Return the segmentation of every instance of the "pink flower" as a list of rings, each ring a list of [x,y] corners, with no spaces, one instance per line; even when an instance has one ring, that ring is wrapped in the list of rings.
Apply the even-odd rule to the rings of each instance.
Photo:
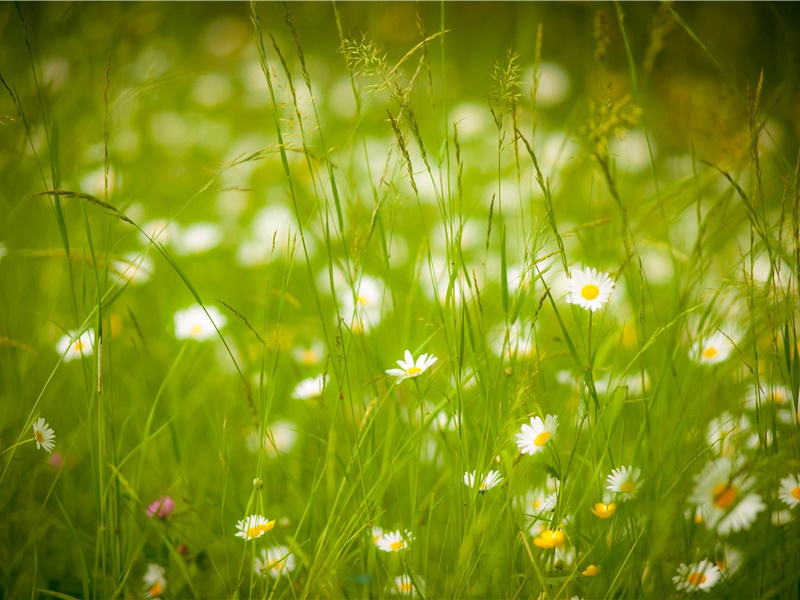
[[[175,504],[174,500],[168,496],[163,496],[149,505],[146,512],[148,516],[152,517],[156,516],[160,519],[166,519],[171,513],[174,510]]]
[[[63,455],[59,452],[55,452],[49,457],[48,462],[51,465],[56,468],[61,468],[63,465]]]

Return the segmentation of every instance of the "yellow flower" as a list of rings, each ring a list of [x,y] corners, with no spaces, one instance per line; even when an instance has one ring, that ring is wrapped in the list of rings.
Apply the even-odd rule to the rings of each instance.
[[[611,517],[615,512],[617,507],[615,503],[603,504],[605,503],[597,503],[591,508],[591,512],[596,516],[601,519],[607,519]]]
[[[564,545],[565,541],[565,536],[562,530],[543,530],[539,536],[535,537],[533,541],[535,546],[542,548],[553,548],[557,546],[560,547]]]
[[[601,566],[597,565],[591,564],[581,573],[585,576],[596,576],[601,570]]]

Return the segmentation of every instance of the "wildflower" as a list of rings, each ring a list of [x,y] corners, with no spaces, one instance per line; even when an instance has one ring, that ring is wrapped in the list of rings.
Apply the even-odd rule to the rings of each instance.
[[[721,535],[749,529],[759,512],[763,511],[766,507],[758,494],[747,492],[754,486],[754,481],[745,474],[744,469],[745,465],[743,459],[733,460],[727,457],[721,457],[707,464],[702,473],[695,477],[696,484],[689,501],[703,508],[704,521],[708,530],[715,529]]]
[[[287,576],[294,570],[296,565],[294,556],[286,546],[279,545],[261,550],[260,557],[254,558],[254,570],[257,575],[265,575],[267,574],[276,579]]]
[[[371,534],[373,541],[373,543],[377,544],[378,540],[382,537],[384,532],[383,531],[382,527],[378,526],[372,526],[370,532],[371,530]]]
[[[408,549],[409,542],[412,538],[411,534],[408,530],[402,533],[398,530],[381,535],[375,542],[377,547],[386,552],[399,552],[397,551]]]
[[[792,508],[800,504],[800,476],[796,475],[789,475],[781,480],[780,484],[779,497],[785,504]]]
[[[698,563],[694,563],[688,566],[683,563],[678,567],[677,574],[672,579],[678,591],[693,592],[700,590],[707,592],[721,579],[721,573],[717,566],[708,560],[704,559]]]
[[[608,519],[615,513],[617,506],[615,503],[611,503],[607,504],[603,503],[597,503],[590,509],[592,513],[596,516],[601,519]]]
[[[173,237],[172,241],[176,254],[184,256],[204,253],[217,247],[222,242],[222,231],[219,226],[213,223],[208,223],[198,222],[185,227],[180,227],[174,225]]]
[[[774,414],[778,421],[785,424],[791,424],[793,420],[791,402],[786,401],[791,397],[791,392],[785,386],[775,386],[769,389],[765,394],[761,392],[757,386],[753,386],[748,392],[745,398],[744,404],[747,409],[752,411],[756,411],[760,408],[768,412],[774,411]]]
[[[563,546],[565,542],[565,535],[560,529],[554,530],[545,529],[538,536],[534,538],[533,542],[537,547],[549,549],[559,546]]]
[[[315,340],[308,346],[298,346],[292,349],[291,353],[293,358],[296,362],[305,366],[312,366],[318,364],[322,359],[324,355],[324,344],[319,340]]]
[[[307,378],[299,382],[295,387],[292,393],[292,397],[296,399],[307,400],[322,397],[325,381],[324,376],[321,374],[315,377]]]
[[[461,423],[461,413],[455,410],[452,415],[445,410],[441,410],[436,413],[433,419],[430,426],[434,431],[456,431]]]
[[[718,331],[700,341],[695,342],[692,346],[690,352],[692,359],[701,364],[717,364],[727,359],[734,347],[732,342],[726,335]]]
[[[388,369],[386,373],[397,378],[397,384],[407,379],[416,377],[420,375],[437,361],[436,357],[431,355],[425,354],[420,355],[416,362],[409,350],[405,350],[404,356],[405,360],[398,360],[397,364],[402,368],[398,369]]]
[[[63,465],[63,455],[59,452],[55,452],[49,457],[48,462],[49,464],[57,469],[61,468]]]
[[[494,470],[490,470],[479,486],[479,493],[484,493],[488,490],[496,486],[504,480],[500,472]],[[473,488],[475,483],[476,473],[475,471],[471,472],[466,472],[464,475],[464,482],[468,487]]]
[[[143,581],[147,590],[145,593],[145,598],[154,598],[162,595],[166,587],[165,571],[164,567],[154,563],[149,564],[146,572],[143,577]]]
[[[36,443],[37,449],[43,449],[49,453],[51,452],[55,444],[55,434],[43,418],[39,418],[33,425],[34,436],[34,440]]]
[[[382,299],[384,295],[384,283],[378,279],[363,274],[357,285],[354,295],[348,292],[343,295],[342,302],[342,315],[350,320],[351,328],[355,331],[367,332],[374,326],[379,324],[382,314]]]
[[[390,592],[392,595],[407,596],[416,596],[416,591],[411,580],[410,576],[406,574],[403,574],[394,578],[394,585],[390,588]],[[417,578],[417,582],[420,586],[423,583],[421,579]]]
[[[237,521],[237,527],[238,531],[235,535],[244,539],[248,540],[259,537],[273,528],[275,524],[275,520],[269,520],[260,515],[256,514],[247,517],[243,520]]]
[[[150,257],[143,254],[133,253],[129,253],[124,255],[121,259],[112,260],[110,264],[111,269],[123,279],[132,284],[140,284],[149,280],[154,270],[154,265],[153,261]]]
[[[194,305],[184,309],[177,311],[174,316],[175,334],[176,338],[181,340],[186,339],[193,339],[199,341],[207,340],[213,337],[217,333],[215,328],[221,328],[226,324],[227,320],[225,316],[214,306],[207,307],[206,311],[201,305]]]
[[[156,516],[160,519],[166,519],[171,513],[174,510],[175,504],[174,500],[169,496],[163,496],[149,505],[145,513],[150,517]]]
[[[537,489],[526,494],[524,506],[526,512],[535,517],[540,517],[546,512],[552,511],[555,508],[557,500],[557,492],[548,492],[542,489]]]
[[[94,334],[93,330],[88,330],[82,334],[74,342],[72,338],[76,335],[77,331],[72,331],[61,337],[57,343],[56,348],[57,352],[62,355],[64,362],[68,362],[72,360],[93,354]]]
[[[585,576],[596,576],[601,570],[601,566],[597,565],[591,564],[581,573]]]
[[[715,552],[715,563],[720,572],[729,578],[738,570],[742,563],[743,558],[741,552],[730,546],[726,545],[719,545]]]
[[[544,421],[538,416],[530,418],[530,425],[526,424],[522,424],[521,433],[516,434],[516,443],[522,454],[528,454],[532,455],[540,451],[552,438],[558,426],[558,418],[554,415],[547,415]]]
[[[634,499],[638,493],[641,482],[640,479],[641,469],[631,467],[623,467],[613,470],[607,479],[607,489],[618,494],[620,501],[624,501]]]
[[[567,280],[568,290],[566,301],[571,304],[576,304],[588,310],[595,311],[607,303],[615,285],[606,273],[599,272],[595,269],[584,268],[583,270],[577,271]]]
[[[507,329],[503,327],[492,330],[488,333],[489,344],[491,349],[495,355],[500,356],[509,361],[515,358],[525,358],[533,356],[536,352],[536,348],[530,330],[525,330],[519,322],[513,324]]]

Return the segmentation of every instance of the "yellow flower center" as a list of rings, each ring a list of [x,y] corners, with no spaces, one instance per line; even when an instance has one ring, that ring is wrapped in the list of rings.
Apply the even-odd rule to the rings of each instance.
[[[717,567],[720,571],[724,571],[726,568],[726,564],[724,559],[720,559],[722,560],[717,560],[715,563]]]
[[[546,444],[552,435],[550,432],[545,431],[537,435],[534,440],[534,444],[540,447]]]
[[[401,582],[397,587],[399,591],[403,594],[410,594],[412,590],[412,586],[411,582]]]
[[[404,544],[404,542],[399,540],[398,541],[392,542],[390,545],[390,549],[396,551],[397,551],[403,548]]]
[[[258,525],[251,527],[247,530],[247,534],[248,538],[254,538],[259,536],[263,533],[270,531],[275,525],[275,520],[271,520],[266,523]]]
[[[713,502],[716,507],[724,510],[729,508],[735,501],[738,495],[738,491],[735,487],[724,484],[719,484],[714,487],[712,494],[713,498]]]
[[[602,519],[606,519],[611,517],[614,513],[616,509],[616,504],[612,503],[607,505],[603,503],[598,503],[591,509],[593,514]]]
[[[703,354],[704,358],[709,359],[713,358],[714,357],[718,354],[718,350],[714,347],[710,346],[704,350]]]
[[[588,576],[594,576],[598,574],[600,572],[601,568],[598,566],[592,564],[587,567],[582,573],[583,575]]]
[[[534,510],[538,510],[542,504],[542,502],[540,499],[536,499],[535,501],[534,499],[533,506]]]
[[[485,492],[488,488],[488,486],[486,482],[482,482],[479,487],[479,491],[481,492]]]
[[[189,333],[190,337],[195,337],[201,333],[202,329],[202,327],[198,324],[194,324],[191,328]]]
[[[368,305],[370,302],[368,298],[362,295],[358,295],[357,298],[357,303],[360,305]]]
[[[586,300],[592,300],[596,299],[599,295],[600,291],[599,287],[593,284],[588,284],[583,286],[580,293],[582,297]]]
[[[784,400],[784,395],[783,393],[778,391],[773,391],[775,392],[770,393],[768,397],[768,400],[770,400],[777,404],[782,404]]]
[[[620,485],[621,492],[628,494],[632,493],[635,489],[636,486],[634,482],[628,481],[625,482]]]
[[[791,492],[792,497],[798,500],[800,500],[800,486],[793,488]]]
[[[72,346],[73,351],[77,352],[81,352],[84,348],[83,342],[80,340],[75,341]]]
[[[418,374],[422,372],[422,371],[423,370],[416,366],[413,366],[406,370],[407,375],[412,376]]]
[[[161,595],[162,591],[162,586],[160,582],[155,582],[148,592],[149,595],[153,597]]]
[[[701,572],[696,572],[688,575],[687,580],[692,586],[698,586],[706,582],[706,576]]]
[[[44,436],[43,434],[39,429],[35,430],[35,440],[40,444],[44,443]]]
[[[312,349],[307,349],[303,351],[302,359],[302,363],[309,366],[314,364],[316,361],[316,352]]]
[[[534,545],[541,548],[553,548],[556,546],[563,546],[565,539],[564,533],[560,530],[544,530],[541,534],[534,539]]]

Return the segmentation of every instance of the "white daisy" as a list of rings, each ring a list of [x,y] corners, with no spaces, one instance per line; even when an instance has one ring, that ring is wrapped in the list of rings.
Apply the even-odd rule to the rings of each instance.
[[[379,324],[382,316],[382,307],[385,285],[381,280],[364,274],[357,283],[354,295],[349,289],[341,297],[342,306],[341,313],[350,323],[353,330],[365,333]]]
[[[398,369],[392,369],[386,370],[386,373],[397,378],[397,384],[407,379],[416,377],[420,375],[437,361],[437,357],[432,355],[424,354],[420,355],[415,361],[409,350],[405,350],[404,356],[405,360],[398,360],[397,364],[402,368]]]
[[[731,455],[735,448],[735,442],[740,435],[750,429],[751,425],[749,420],[746,416],[742,415],[734,417],[730,413],[726,411],[717,418],[712,419],[709,423],[706,435],[707,443],[721,456],[726,456]]]
[[[700,590],[707,592],[721,579],[721,573],[717,566],[706,558],[698,563],[694,563],[688,566],[683,563],[678,567],[677,575],[673,576],[673,581],[678,591],[693,592]]]
[[[612,470],[606,481],[608,490],[617,494],[620,501],[627,501],[635,498],[639,491],[642,482],[640,479],[641,469],[629,466]]]
[[[390,593],[393,595],[413,597],[417,595],[411,579],[408,574],[403,574],[394,578],[394,584],[390,589]],[[423,581],[421,579],[417,578],[418,585],[422,585]]]
[[[796,475],[789,475],[781,480],[780,484],[779,497],[785,504],[792,508],[800,504],[800,476]]]
[[[568,289],[566,301],[571,304],[576,304],[588,310],[595,311],[601,308],[609,299],[615,284],[606,273],[600,272],[593,268],[585,268],[573,272],[567,281]]]
[[[413,539],[410,532],[406,530],[404,533],[398,530],[382,534],[375,542],[378,548],[386,552],[399,552],[397,551],[408,549],[410,540]]]
[[[162,595],[166,587],[165,568],[155,563],[149,564],[146,572],[143,578],[146,590],[145,595],[146,598],[154,598]]]
[[[36,443],[37,449],[43,449],[49,453],[51,452],[55,444],[55,434],[43,418],[39,418],[33,425],[34,435],[34,439]]]
[[[488,490],[498,485],[503,481],[503,477],[498,471],[490,470],[484,478],[479,487],[479,493],[484,493]],[[466,472],[463,479],[465,484],[470,488],[474,488],[476,477],[476,471],[470,472]]]
[[[730,355],[734,347],[730,338],[722,333],[722,332],[718,331],[700,340],[696,341],[692,346],[690,350],[690,355],[692,359],[701,364],[717,364],[727,359]]]
[[[544,513],[552,511],[555,508],[557,500],[557,493],[548,491],[540,488],[529,492],[526,494],[523,507],[525,514],[537,518],[542,517]]]
[[[522,424],[521,432],[516,435],[516,443],[522,454],[527,454],[532,455],[538,452],[551,440],[557,429],[558,423],[558,419],[556,415],[546,415],[544,422],[539,416],[530,418],[530,425],[526,424]]]
[[[199,341],[204,341],[212,338],[217,334],[214,325],[215,323],[218,329],[223,327],[227,321],[226,317],[214,306],[207,306],[208,316],[201,305],[194,305],[184,309],[177,311],[174,316],[175,334],[176,338],[181,340],[186,339],[193,339]]]
[[[280,545],[261,550],[260,557],[254,558],[254,570],[257,575],[269,575],[275,579],[288,576],[295,568],[296,564],[294,555],[290,551],[288,547],[281,545]]]
[[[312,366],[318,364],[324,356],[324,352],[325,348],[323,342],[319,340],[314,340],[309,346],[298,346],[292,349],[292,358],[298,363],[307,366]]]
[[[794,418],[791,403],[788,401],[791,396],[791,391],[785,387],[776,385],[768,388],[764,393],[761,393],[757,386],[751,387],[748,391],[744,401],[744,405],[748,410],[755,411],[759,409],[769,412],[774,410],[774,414],[778,421],[785,424],[791,424]]]
[[[721,535],[749,529],[759,512],[763,511],[766,507],[758,494],[748,492],[753,486],[755,482],[745,474],[745,459],[733,460],[727,457],[721,457],[707,464],[703,471],[695,477],[696,485],[688,501],[703,508],[703,520],[708,530],[714,529]]]
[[[236,536],[247,540],[256,538],[271,530],[275,524],[275,520],[269,520],[258,514],[248,516],[244,519],[237,522],[237,530]]]
[[[296,399],[306,400],[314,398],[318,398],[322,396],[325,383],[325,380],[322,374],[315,377],[307,378],[299,382],[295,387],[292,393],[292,397]]]
[[[144,254],[133,253],[129,253],[124,255],[121,259],[112,260],[110,264],[111,269],[120,276],[120,278],[132,284],[139,284],[144,283],[150,279],[154,270],[154,262],[150,257]]]
[[[59,354],[64,356],[63,360],[66,362],[86,356],[92,355],[95,336],[93,330],[88,330],[75,339],[73,339],[77,333],[76,331],[71,331],[66,335],[62,336],[57,343],[56,349]]]

